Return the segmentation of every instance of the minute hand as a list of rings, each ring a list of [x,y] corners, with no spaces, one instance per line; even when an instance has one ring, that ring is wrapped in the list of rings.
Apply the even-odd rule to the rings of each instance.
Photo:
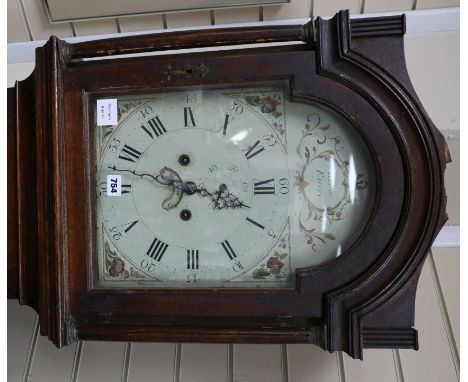
[[[212,207],[219,210],[224,209],[232,209],[245,207],[250,208],[251,207],[245,204],[236,196],[229,191],[226,185],[222,184],[217,191],[212,193],[207,190],[204,186],[197,186],[196,192],[203,197],[210,197],[212,202]]]

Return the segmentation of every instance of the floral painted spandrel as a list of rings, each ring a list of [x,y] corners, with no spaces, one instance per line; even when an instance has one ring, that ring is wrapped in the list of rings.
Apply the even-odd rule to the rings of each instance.
[[[285,152],[287,152],[287,142],[285,116],[285,102],[283,92],[278,90],[268,89],[258,89],[260,90],[247,91],[249,92],[243,91],[239,93],[229,93],[230,96],[240,103],[248,107],[252,110],[271,127],[275,131],[278,138],[282,145]]]
[[[269,252],[262,262],[254,269],[251,275],[254,280],[261,281],[289,281],[291,268],[290,257],[291,253],[290,230],[289,219],[281,235],[276,244]]]
[[[105,238],[108,235],[103,235],[103,239],[102,243],[104,252],[104,261],[102,265],[104,269],[102,273],[104,276],[104,280],[114,282],[144,280],[146,276],[134,268],[125,257],[118,253],[117,248],[111,248],[110,240]],[[102,229],[104,234],[104,226]]]
[[[130,265],[129,267],[127,262],[122,256],[118,256],[116,252],[111,250],[108,242],[105,242],[105,259],[106,281],[112,281],[127,280],[129,281],[139,279],[143,279],[146,277],[136,270]]]

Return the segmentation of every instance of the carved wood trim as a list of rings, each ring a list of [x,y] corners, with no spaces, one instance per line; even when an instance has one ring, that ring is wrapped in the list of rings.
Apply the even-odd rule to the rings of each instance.
[[[406,329],[368,329],[364,328],[362,331],[362,342],[364,348],[408,348],[418,350],[418,334],[416,330],[412,328]]]
[[[202,62],[198,64],[190,64],[178,65],[174,66],[169,64],[165,69],[161,70],[161,74],[162,78],[161,82],[168,82],[174,79],[183,80],[199,79],[200,80],[204,78],[209,71],[209,70]]]
[[[60,347],[64,345],[66,336],[66,329],[64,325],[66,304],[64,302],[64,281],[66,277],[63,265],[64,260],[65,230],[63,218],[65,213],[61,197],[63,190],[61,167],[63,162],[62,123],[61,92],[62,88],[61,69],[64,61],[63,54],[63,44],[56,37],[52,36],[44,47],[36,52],[35,84],[36,102],[37,178],[38,245],[39,283],[40,292],[38,298],[38,305],[41,331],[41,335],[46,335]]]
[[[351,38],[369,37],[388,36],[393,35],[400,36],[406,33],[406,21],[405,14],[398,16],[353,19],[349,21],[350,25]]]
[[[421,207],[414,207],[416,199],[407,200],[403,215],[393,242],[375,265],[358,279],[325,297],[330,316],[349,317],[348,321],[341,321],[341,330],[349,330],[349,339],[340,338],[336,336],[339,331],[334,322],[329,320],[329,350],[344,350],[354,357],[362,358],[362,335],[360,330],[363,320],[373,323],[372,314],[381,306],[385,305],[386,311],[393,308],[397,310],[397,300],[392,298],[405,289],[413,298],[410,302],[413,314],[407,316],[406,324],[409,331],[414,321],[414,295],[405,285],[413,285],[413,293],[415,291],[421,265],[425,258],[426,253],[440,227],[440,217],[445,214],[444,193],[442,188],[444,167],[440,166],[443,149],[439,143],[441,134],[435,129],[417,99],[412,88],[407,88],[392,75],[392,69],[379,66],[358,53],[361,44],[369,49],[370,44],[378,44],[387,43],[378,38],[384,34],[395,35],[388,43],[400,48],[391,50],[393,60],[404,63],[403,34],[405,30],[403,17],[379,20],[375,19],[368,23],[362,22],[355,25],[354,30],[347,11],[341,11],[329,22],[318,19],[318,53],[320,57],[319,73],[326,75],[362,94],[379,112],[398,139],[400,150],[404,157],[406,176],[412,183],[408,187],[417,188],[413,183],[425,177],[420,165],[416,174],[412,168],[414,146],[407,141],[412,134],[414,143],[418,138],[426,148],[423,164],[432,188],[424,191],[429,195],[425,218],[420,216],[416,222],[420,235],[409,240],[407,232],[415,227],[408,227],[407,215],[417,210],[421,216]],[[404,117],[393,114],[396,107],[390,108],[391,103],[398,104],[401,110],[405,110],[411,118],[403,122]],[[392,331],[394,323],[391,316],[380,315],[376,321],[381,325],[384,321]],[[334,45],[333,49],[322,50],[321,47],[330,42]],[[407,247],[403,254],[395,252],[397,247]],[[399,347],[399,339],[395,337],[394,347]],[[408,77],[403,64],[402,73],[404,78]],[[417,348],[417,341],[411,346]],[[414,336],[412,341],[416,341],[418,336]],[[360,38],[353,42],[354,37]],[[435,214],[428,211],[437,211]]]
[[[12,149],[7,149],[7,183],[10,187],[7,196],[7,235],[8,239],[7,244],[7,269],[8,273],[7,280],[7,298],[19,298],[19,268],[18,263],[19,259],[18,222],[18,186],[17,184],[18,170],[16,154],[17,142],[17,124],[16,113],[17,109],[16,102],[16,88],[8,88],[7,95],[7,147]]]
[[[302,42],[313,45],[312,22],[304,25],[289,25],[231,28],[204,29],[193,31],[172,32],[122,37],[104,40],[97,40],[70,44],[67,49],[67,59],[77,59],[91,57],[100,57],[116,55],[142,53],[146,52],[218,46],[295,41]]]

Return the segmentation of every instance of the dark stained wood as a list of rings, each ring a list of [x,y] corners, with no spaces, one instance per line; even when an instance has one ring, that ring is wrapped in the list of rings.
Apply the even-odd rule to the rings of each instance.
[[[74,59],[90,57],[100,57],[114,55],[140,53],[158,51],[215,46],[221,46],[260,43],[265,43],[295,41],[313,44],[312,32],[310,23],[305,25],[291,25],[233,28],[202,29],[193,31],[171,32],[122,37],[105,40],[97,40],[69,45],[65,53],[69,59]]]
[[[8,280],[8,295],[16,294],[21,304],[27,304],[36,309],[38,296],[38,280],[37,236],[36,169],[34,165],[36,149],[35,132],[35,108],[34,77],[32,75],[25,80],[17,83],[14,88],[9,89],[8,106],[9,115],[8,122],[8,207],[7,211],[8,221],[8,266],[9,274],[15,275],[16,279]],[[16,268],[13,272],[11,267],[14,264]],[[13,264],[10,259],[15,259]]]
[[[16,103],[18,109],[36,117],[15,125],[24,141],[15,140],[9,122],[9,178],[25,179],[24,174],[33,175],[38,198],[24,202],[30,211],[28,221],[35,234],[30,242],[14,230],[9,230],[9,285],[24,285],[23,295],[32,296],[25,302],[39,311],[41,331],[60,347],[81,339],[202,342],[313,343],[329,351],[344,350],[354,358],[362,358],[362,347],[418,348],[417,333],[414,329],[414,301],[418,278],[427,251],[446,218],[443,179],[446,155],[444,139],[429,119],[413,89],[405,66],[403,45],[404,17],[379,18],[350,21],[347,12],[340,12],[332,20],[316,20],[316,44],[311,44],[311,25],[178,32],[89,42],[70,45],[53,37],[43,48],[38,49],[34,76],[22,85],[30,102]],[[266,290],[204,289],[152,289],[106,290],[97,288],[95,270],[94,161],[92,145],[92,103],[97,95],[164,91],[175,89],[266,85],[286,85],[293,100],[321,105],[338,113],[358,130],[369,147],[378,170],[376,200],[371,218],[358,239],[338,258],[315,267],[297,270],[295,288]],[[276,47],[86,61],[74,60],[80,58],[193,47],[292,40],[310,42]],[[19,230],[22,222],[21,211],[12,197],[9,219]],[[31,261],[37,266],[23,268],[27,273],[15,272],[16,263],[29,265]],[[38,165],[19,166],[34,157]],[[8,188],[9,196],[17,192],[13,184]],[[20,153],[15,162],[12,149]],[[19,293],[12,287],[11,297]],[[18,251],[20,245],[29,250]]]
[[[58,344],[66,343],[64,287],[64,279],[66,274],[63,270],[62,265],[66,258],[66,227],[63,220],[67,215],[67,206],[63,204],[62,195],[65,195],[62,173],[64,156],[62,137],[62,133],[64,129],[62,107],[64,100],[62,93],[62,66],[63,62],[60,49],[62,45],[60,40],[52,36],[44,47],[36,52],[35,83],[36,105],[36,119],[35,123],[37,147],[36,158],[37,180],[37,193],[39,290],[38,306],[41,334],[47,334],[51,340]]]
[[[7,95],[7,115],[8,119],[7,124],[7,183],[8,187],[7,202],[7,235],[8,239],[7,246],[7,269],[8,273],[7,280],[7,298],[19,298],[19,288],[18,284],[19,280],[18,251],[18,205],[17,194],[18,190],[17,181],[18,168],[16,158],[17,139],[16,138],[17,127],[16,120],[16,93],[15,88],[8,88]]]

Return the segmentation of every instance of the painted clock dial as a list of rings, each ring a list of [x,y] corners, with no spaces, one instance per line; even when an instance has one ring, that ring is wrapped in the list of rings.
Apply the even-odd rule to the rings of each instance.
[[[117,100],[117,125],[95,125],[96,177],[96,242],[100,287],[292,287],[296,269],[315,265],[341,255],[352,242],[358,239],[370,218],[376,191],[376,176],[369,150],[359,132],[352,124],[335,113],[315,105],[291,101],[282,88],[251,88],[247,89],[200,90],[98,98]]]

